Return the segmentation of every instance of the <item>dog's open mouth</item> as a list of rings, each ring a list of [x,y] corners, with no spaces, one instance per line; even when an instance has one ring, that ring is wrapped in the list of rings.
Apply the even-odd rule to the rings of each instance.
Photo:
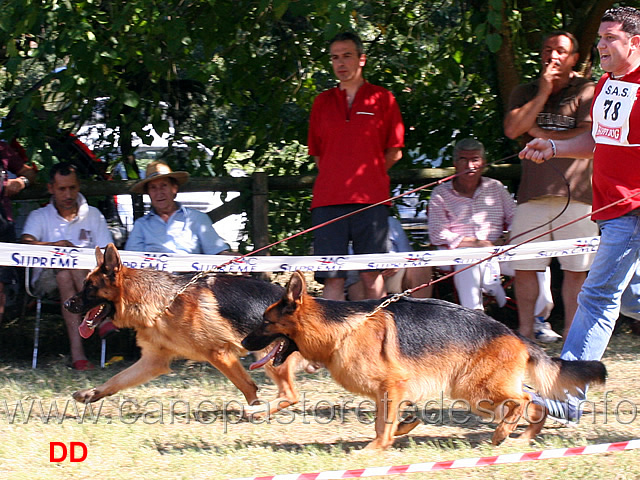
[[[103,303],[93,308],[86,313],[79,327],[80,336],[86,339],[92,335],[95,329],[100,323],[105,318],[111,313],[112,309],[110,303]]]
[[[274,343],[272,349],[261,359],[251,364],[249,369],[252,370],[262,367],[273,359],[273,366],[280,366],[292,353],[298,350],[297,344],[287,337],[279,337]]]

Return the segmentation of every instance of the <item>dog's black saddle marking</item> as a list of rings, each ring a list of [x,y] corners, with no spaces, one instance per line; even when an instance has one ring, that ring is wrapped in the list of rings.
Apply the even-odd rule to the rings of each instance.
[[[396,324],[400,352],[407,357],[419,357],[427,353],[435,353],[454,348],[460,352],[473,352],[497,337],[516,334],[506,326],[481,312],[466,308],[456,304],[437,299],[414,299],[405,297],[387,306],[385,310],[392,314]],[[327,322],[339,322],[350,321],[358,314],[365,315],[373,311],[383,300],[370,300],[359,302],[340,302],[317,299]],[[365,321],[359,328],[367,328]]]

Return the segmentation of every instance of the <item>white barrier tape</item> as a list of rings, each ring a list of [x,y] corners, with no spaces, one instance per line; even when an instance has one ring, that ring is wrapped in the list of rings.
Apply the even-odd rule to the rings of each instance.
[[[531,461],[564,458],[583,455],[618,452],[632,450],[640,448],[640,440],[636,439],[622,442],[601,444],[521,453],[507,454],[495,456],[471,458],[454,460],[395,466],[373,467],[299,474],[286,474],[237,478],[232,480],[326,480],[352,478],[361,478],[374,476],[429,472],[465,468],[470,468],[519,463]]]
[[[502,247],[464,248],[449,250],[436,250],[396,253],[337,256],[249,256],[237,259],[228,264],[230,257],[223,255],[184,255],[163,253],[119,251],[124,264],[133,268],[154,268],[159,270],[175,272],[189,272],[213,270],[242,273],[288,271],[319,271],[362,270],[452,265],[467,265],[484,259],[490,255],[507,250],[511,247],[507,245]],[[0,243],[0,265],[7,266],[51,268],[92,269],[96,266],[94,249],[4,243]],[[496,261],[505,261],[587,254],[597,252],[600,237],[586,237],[574,239],[523,244],[495,257]]]

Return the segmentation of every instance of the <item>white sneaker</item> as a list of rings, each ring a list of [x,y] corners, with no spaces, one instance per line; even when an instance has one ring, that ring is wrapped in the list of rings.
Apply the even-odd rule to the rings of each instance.
[[[562,338],[562,336],[553,331],[549,323],[544,321],[544,317],[534,317],[534,336],[537,341],[544,343],[552,343]]]

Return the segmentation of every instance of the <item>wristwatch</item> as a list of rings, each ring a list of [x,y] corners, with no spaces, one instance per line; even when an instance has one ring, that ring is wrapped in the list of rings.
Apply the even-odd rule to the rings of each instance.
[[[30,182],[27,177],[23,176],[17,177],[22,180],[24,184],[25,189],[26,188],[30,186]]]

